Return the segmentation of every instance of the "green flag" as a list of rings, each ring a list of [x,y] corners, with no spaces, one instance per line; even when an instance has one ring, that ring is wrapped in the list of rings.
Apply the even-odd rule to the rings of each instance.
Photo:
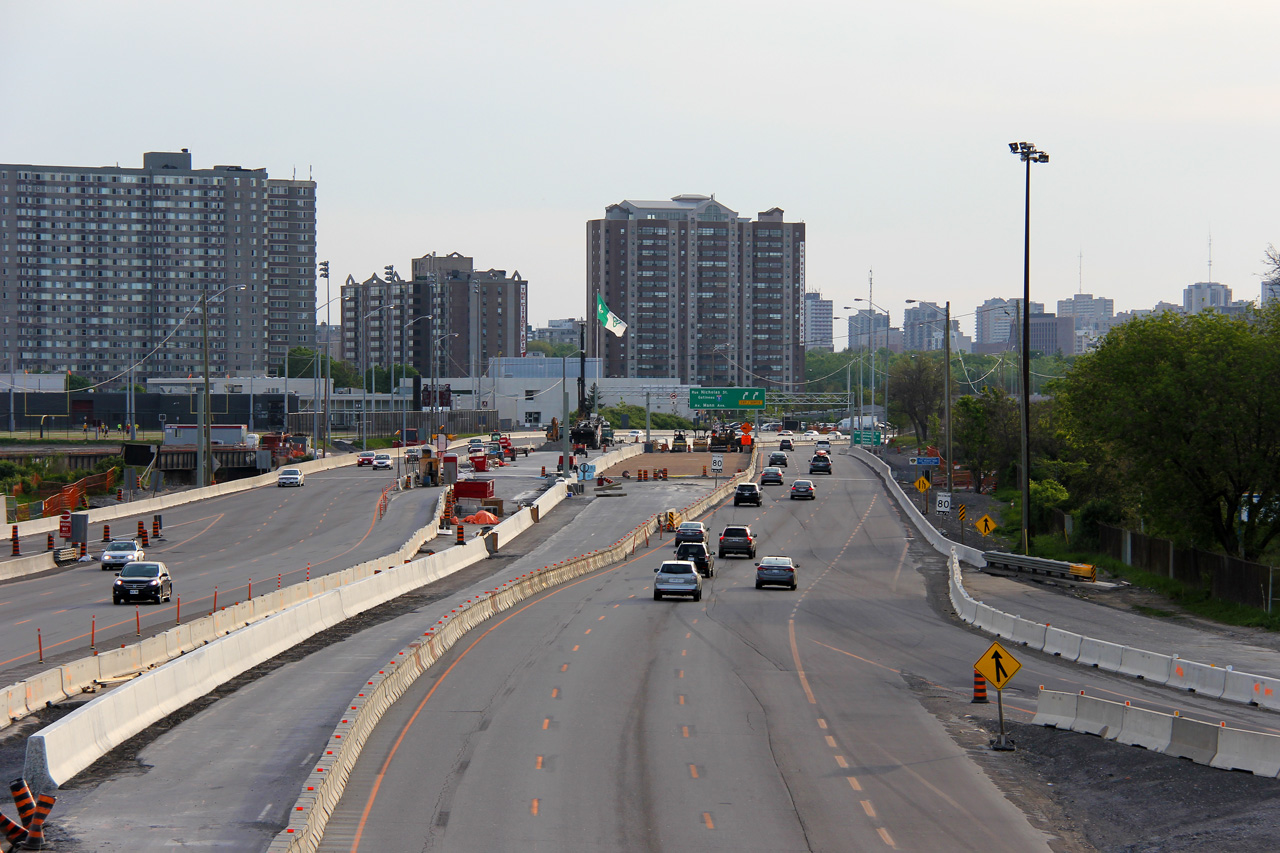
[[[602,297],[598,293],[597,298],[597,317],[606,330],[617,336],[622,336],[628,326],[623,320],[609,310]]]

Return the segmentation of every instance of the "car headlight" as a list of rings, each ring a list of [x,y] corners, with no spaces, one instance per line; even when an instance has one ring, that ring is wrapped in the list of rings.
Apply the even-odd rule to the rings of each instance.
[[[123,586],[123,580],[119,578],[117,578],[114,582],[113,586]]]
[[[148,582],[147,586],[157,586],[161,583],[159,579],[153,579]]]

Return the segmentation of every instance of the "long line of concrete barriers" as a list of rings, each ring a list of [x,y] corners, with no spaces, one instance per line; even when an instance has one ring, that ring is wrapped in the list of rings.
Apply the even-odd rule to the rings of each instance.
[[[471,599],[426,630],[397,654],[394,662],[377,670],[356,696],[352,698],[303,785],[299,797],[290,813],[292,819],[267,848],[278,853],[314,852],[318,848],[329,818],[342,796],[346,783],[365,742],[384,713],[420,676],[472,628],[537,593],[624,560],[633,555],[664,522],[662,515],[648,518],[608,547],[529,572],[497,585]],[[721,486],[678,511],[682,518],[695,518],[732,493],[738,484],[752,477],[759,454],[753,453],[750,465]],[[619,458],[603,457],[601,470]]]
[[[894,480],[886,464],[868,454],[863,460],[878,473],[890,492],[935,549],[949,557],[949,597],[956,614],[963,621],[995,637],[1072,662],[1215,699],[1280,711],[1280,678],[1240,672],[1230,665],[1218,666],[1184,659],[1178,655],[1155,652],[1082,635],[1008,613],[974,599],[964,587],[960,561],[979,567],[986,566],[981,550],[959,545],[948,540],[929,523]],[[1171,753],[1190,758],[1209,756],[1202,763],[1226,769],[1241,769],[1273,777],[1280,768],[1280,737],[1199,723],[1183,717],[1144,712],[1177,721],[1177,739],[1171,735]],[[1053,691],[1041,691],[1041,705],[1050,700],[1058,710],[1047,714],[1043,720],[1059,719],[1068,700],[1051,696]],[[1080,696],[1078,703],[1090,720],[1106,708],[1091,697]],[[1111,721],[1101,726],[1114,739],[1131,742],[1118,737],[1119,726]],[[1138,719],[1151,722],[1134,708],[1128,711],[1132,729]],[[1159,747],[1163,740],[1157,735],[1148,748],[1169,751]],[[1193,754],[1181,755],[1183,741],[1199,745],[1185,748]],[[1199,726],[1208,726],[1216,735],[1206,734]],[[1099,727],[1089,722],[1085,729]]]
[[[25,777],[36,793],[58,787],[108,751],[170,713],[247,670],[343,620],[486,558],[497,542],[507,542],[564,499],[570,487],[559,480],[529,506],[460,546],[419,558],[421,546],[436,533],[444,508],[444,494],[438,498],[431,519],[394,553],[355,566],[241,602],[132,645],[54,668],[4,689],[8,722],[104,684],[125,681],[28,738]],[[639,446],[614,451],[616,462],[643,451]]]

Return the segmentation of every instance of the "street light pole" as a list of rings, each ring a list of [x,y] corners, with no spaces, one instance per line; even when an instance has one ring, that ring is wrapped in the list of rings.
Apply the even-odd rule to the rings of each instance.
[[[332,336],[330,284],[329,261],[324,261],[320,263],[321,276],[326,280],[326,326],[324,394],[324,426],[322,444],[322,458],[327,458],[327,449],[330,438],[331,421],[330,408],[331,367],[332,355]]]
[[[1029,274],[1030,226],[1030,179],[1032,163],[1047,163],[1050,157],[1046,152],[1040,151],[1030,142],[1010,142],[1009,150],[1019,157],[1026,165],[1024,213],[1024,278],[1022,316],[1022,381],[1023,385],[1022,418],[1023,445],[1022,452],[1022,545],[1024,554],[1029,554],[1030,459],[1029,440],[1030,376],[1029,342],[1030,334]]]
[[[206,290],[202,296],[202,335],[203,391],[201,399],[201,432],[200,441],[201,451],[199,485],[203,487],[211,484],[209,471],[211,459],[210,414],[209,352],[208,347],[208,294]]]
[[[945,303],[944,326],[944,373],[946,433],[946,444],[947,492],[954,502],[953,475],[954,463],[952,457],[952,423],[951,364],[951,339],[950,304],[949,300]]]

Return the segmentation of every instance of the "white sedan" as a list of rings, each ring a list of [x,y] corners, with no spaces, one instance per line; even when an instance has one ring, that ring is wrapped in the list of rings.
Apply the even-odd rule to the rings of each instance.
[[[628,436],[633,442],[638,441],[643,438],[645,434],[643,430],[634,429],[629,431]]]
[[[298,468],[283,468],[278,472],[277,485],[281,487],[291,486],[300,487],[304,486],[304,474]]]
[[[795,434],[790,430],[783,429],[778,432],[778,438],[787,437],[791,437]]]
[[[380,453],[375,455],[372,467],[376,470],[379,469],[384,469],[389,470],[393,467],[391,455]]]
[[[802,438],[809,440],[815,440],[820,437],[820,433],[815,430],[808,430],[803,434]]]

